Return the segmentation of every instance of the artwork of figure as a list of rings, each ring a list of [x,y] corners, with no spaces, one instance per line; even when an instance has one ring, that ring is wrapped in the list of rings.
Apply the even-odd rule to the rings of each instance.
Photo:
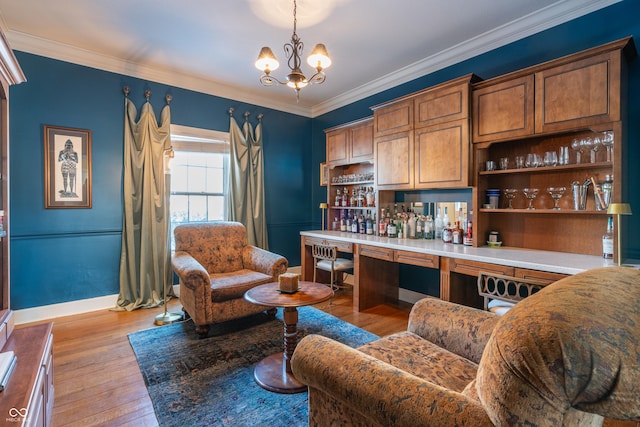
[[[77,197],[75,185],[76,185],[76,169],[78,161],[78,154],[74,151],[72,142],[69,138],[65,144],[64,149],[59,152],[58,161],[61,162],[61,171],[63,179],[63,189],[59,191],[61,197]]]

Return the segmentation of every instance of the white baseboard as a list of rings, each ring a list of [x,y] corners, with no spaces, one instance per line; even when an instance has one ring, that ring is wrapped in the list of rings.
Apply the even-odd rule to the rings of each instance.
[[[424,294],[406,289],[402,288],[399,288],[399,295],[398,299],[402,301],[414,304],[418,301],[424,298],[429,297],[429,295]]]
[[[61,317],[85,313],[93,311],[115,308],[118,296],[118,294],[104,296],[62,303],[17,310],[14,311],[15,324],[17,325],[53,319]],[[174,293],[179,296],[179,285],[174,285]]]

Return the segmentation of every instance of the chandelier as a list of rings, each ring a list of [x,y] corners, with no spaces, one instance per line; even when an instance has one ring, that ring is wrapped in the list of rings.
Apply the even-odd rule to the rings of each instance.
[[[290,72],[286,77],[286,81],[280,81],[270,73],[279,67],[279,63],[272,51],[270,47],[262,47],[259,55],[255,63],[256,68],[264,72],[259,81],[264,85],[271,86],[276,84],[285,84],[296,91],[296,98],[299,99],[299,90],[311,83],[320,84],[325,81],[325,77],[324,69],[330,66],[331,62],[324,44],[317,44],[307,59],[307,63],[317,71],[308,79],[301,70],[301,57],[304,45],[296,33],[297,21],[296,17],[297,7],[296,0],[294,0],[293,16],[294,18],[293,33],[291,37],[291,42],[284,44],[284,49],[287,59]]]

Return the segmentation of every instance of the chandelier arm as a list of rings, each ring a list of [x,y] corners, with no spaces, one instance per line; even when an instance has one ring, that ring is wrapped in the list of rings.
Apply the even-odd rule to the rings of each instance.
[[[288,83],[286,82],[280,81],[279,79],[275,77],[270,74],[263,74],[259,79],[261,83],[265,86],[271,86],[277,83],[282,85],[286,85]]]
[[[326,78],[326,73],[325,75],[324,71],[320,70],[310,77],[309,76],[308,83],[311,84],[320,84],[324,82]]]

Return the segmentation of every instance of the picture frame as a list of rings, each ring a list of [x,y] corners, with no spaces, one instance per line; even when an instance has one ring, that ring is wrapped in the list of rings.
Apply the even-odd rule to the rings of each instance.
[[[320,162],[320,185],[323,186],[327,186],[328,184],[328,168],[326,162],[322,162],[321,164]]]
[[[45,209],[60,208],[92,208],[92,169],[91,144],[92,134],[91,130],[44,125],[44,181]]]

